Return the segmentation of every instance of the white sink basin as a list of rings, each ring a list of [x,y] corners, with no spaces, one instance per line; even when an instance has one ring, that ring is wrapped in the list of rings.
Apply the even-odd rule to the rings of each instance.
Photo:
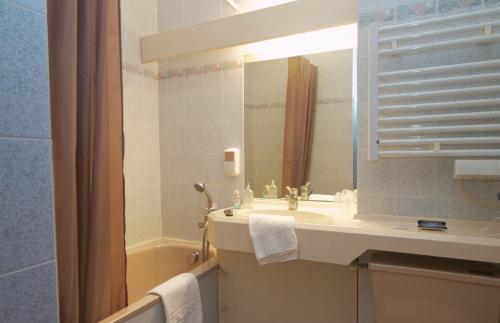
[[[236,216],[248,216],[251,214],[258,214],[267,215],[274,216],[272,215],[285,216],[294,216],[297,223],[324,223],[325,219],[327,215],[319,213],[307,211],[297,210],[292,211],[290,210],[263,209],[262,209],[245,209],[236,211]]]

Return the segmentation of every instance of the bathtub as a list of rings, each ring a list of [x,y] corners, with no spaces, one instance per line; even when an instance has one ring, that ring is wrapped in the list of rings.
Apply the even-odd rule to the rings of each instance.
[[[187,241],[164,238],[151,241],[127,248],[127,272],[128,306],[100,322],[104,323],[119,322],[164,322],[162,305],[159,297],[155,295],[145,295],[150,289],[181,273],[190,272],[196,276],[199,282],[204,315],[204,322],[217,322],[217,274],[218,264],[213,250],[211,250],[209,262],[201,263],[201,255],[196,259],[195,253],[201,254],[201,244]]]

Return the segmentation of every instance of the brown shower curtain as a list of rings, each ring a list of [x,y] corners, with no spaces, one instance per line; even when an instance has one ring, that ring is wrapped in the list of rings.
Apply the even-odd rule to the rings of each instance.
[[[60,313],[61,323],[95,322],[126,306],[126,262],[124,232],[123,148],[120,43],[119,0],[48,0],[49,49],[52,129],[54,168],[55,207]]]
[[[283,192],[286,192],[286,186],[298,188],[303,185],[308,181],[310,168],[314,126],[314,121],[316,105],[317,79],[317,66],[312,65],[308,60],[302,57],[294,57],[288,59],[288,77],[285,120],[283,155],[283,167],[282,186]]]

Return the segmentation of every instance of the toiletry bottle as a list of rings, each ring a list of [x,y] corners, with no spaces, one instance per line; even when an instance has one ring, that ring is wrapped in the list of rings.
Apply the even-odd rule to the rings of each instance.
[[[270,198],[270,185],[265,185],[264,187],[263,194],[263,198],[267,198],[266,199]]]
[[[253,204],[254,197],[254,193],[251,188],[249,182],[244,192],[244,197],[243,206],[246,208],[251,208]]]
[[[275,180],[273,179],[269,188],[269,192],[270,198],[274,199],[278,198],[278,191],[277,187],[275,183]]]
[[[241,207],[241,196],[239,190],[235,190],[233,194],[233,208],[236,209],[240,209]]]

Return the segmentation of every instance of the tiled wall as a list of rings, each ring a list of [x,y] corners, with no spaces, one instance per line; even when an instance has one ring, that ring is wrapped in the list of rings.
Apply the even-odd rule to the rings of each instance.
[[[222,153],[224,148],[237,147],[243,150],[243,57],[235,50],[216,51],[197,55],[186,56],[157,63],[140,64],[139,37],[145,34],[176,29],[235,14],[235,10],[223,0],[200,1],[196,0],[122,0],[122,36],[124,105],[127,244],[131,245],[161,235],[198,241],[202,235],[196,223],[202,219],[204,202],[202,195],[194,191],[193,184],[197,181],[204,181],[220,207],[230,206],[233,190],[243,188],[243,175],[236,178],[225,178],[222,173]],[[260,0],[241,0],[240,4],[243,12],[275,4]]]
[[[237,147],[243,150],[243,57],[236,50],[226,50],[187,56],[162,62],[159,67],[160,99],[160,139],[161,163],[163,235],[175,238],[199,240],[202,233],[196,223],[202,219],[204,202],[202,195],[194,190],[193,185],[196,181],[204,181],[220,208],[231,206],[232,196],[235,189],[243,190],[245,171],[242,164],[240,177],[230,178],[223,176],[223,149],[230,147]],[[158,30],[171,30],[222,17],[237,14],[224,0],[202,1],[175,1],[159,0],[158,9]],[[266,6],[266,1],[252,0],[239,1],[242,11],[254,10],[259,6]]]
[[[223,149],[231,147],[243,148],[243,93],[242,89],[243,79],[243,70],[241,60],[227,52],[217,52],[160,63],[160,69],[171,71],[177,69],[178,73],[167,72],[167,75],[176,75],[160,81],[160,136],[162,196],[163,235],[168,237],[199,240],[202,232],[197,225],[205,211],[200,208],[206,206],[201,194],[194,190],[193,183],[200,181],[205,183],[220,208],[230,206],[232,193],[236,189],[241,189],[243,176],[226,178],[223,174]]]
[[[53,211],[52,160],[49,103],[48,57],[47,36],[47,21],[45,0],[0,0],[0,198],[0,322],[57,322],[58,316]]]
[[[202,233],[197,224],[205,213],[201,208],[205,206],[203,196],[194,190],[193,184],[198,181],[204,181],[219,207],[231,206],[234,189],[243,190],[245,170],[241,164],[239,177],[228,178],[223,175],[223,149],[235,146],[243,151],[243,57],[236,49],[225,50],[187,56],[160,62],[159,69],[160,140],[162,199],[162,231],[164,236],[192,240],[200,240]],[[237,12],[223,0],[200,1],[196,0],[158,0],[158,30],[163,31],[172,30],[236,14]],[[237,2],[242,6],[240,12],[249,11],[275,4],[265,0],[242,0]]]
[[[404,158],[384,159],[368,162],[367,157],[367,69],[367,27],[372,22],[387,24],[396,23],[417,19],[449,14],[499,5],[500,0],[472,0],[468,1],[454,0],[359,0],[358,97],[359,101],[358,110],[359,127],[358,152],[358,180],[359,196],[358,213],[363,214],[378,214],[439,217],[448,218],[479,218],[486,219],[496,217],[500,212],[500,202],[496,200],[496,193],[500,191],[500,181],[454,181],[452,177],[453,171],[453,158]],[[416,67],[419,61],[425,60],[429,65],[457,62],[465,56],[479,55],[483,59],[499,58],[500,46],[490,48],[463,50],[448,50],[435,54],[425,54],[414,59],[396,59],[391,63],[385,63],[385,67],[394,70]]]
[[[122,55],[123,71],[124,126],[125,142],[124,167],[125,180],[126,214],[126,241],[129,246],[141,242],[161,237],[160,149],[159,144],[158,63],[141,64],[140,55],[140,36],[154,33],[158,31],[157,18],[158,0],[121,0]]]

